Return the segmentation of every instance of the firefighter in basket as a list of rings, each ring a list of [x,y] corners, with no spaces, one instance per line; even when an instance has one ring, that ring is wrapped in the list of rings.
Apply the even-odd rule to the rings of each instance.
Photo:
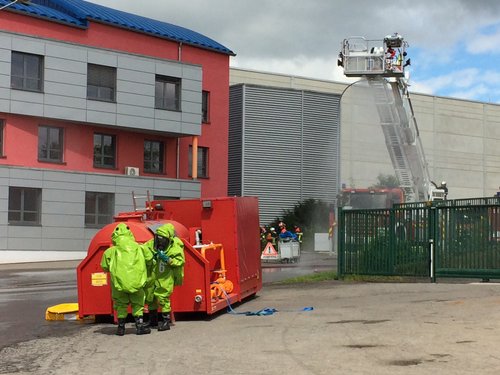
[[[112,233],[111,237],[113,246],[107,249],[104,253],[101,260],[101,266],[104,271],[110,273],[112,297],[114,308],[117,312],[118,326],[116,334],[122,337],[125,333],[125,327],[129,302],[132,309],[132,314],[135,320],[136,330],[136,335],[148,334],[152,331],[143,323],[143,314],[145,299],[144,288],[147,278],[146,263],[152,263],[152,256],[149,252],[144,252],[141,246],[136,242],[133,234],[129,228],[125,223],[119,223]]]
[[[161,226],[157,229],[153,239],[144,244],[145,249],[150,252],[155,260],[154,265],[148,269],[148,281],[145,288],[145,302],[148,306],[149,312],[149,318],[148,322],[149,326],[158,326],[158,331],[162,331],[169,330],[171,322],[170,316],[171,308],[170,298],[175,285],[182,285],[184,274],[185,255],[184,254],[184,244],[175,234],[175,227],[170,223]],[[162,322],[158,322],[158,309],[161,309]]]
[[[297,241],[298,239],[297,235],[288,230],[285,223],[281,222],[279,224],[280,231],[279,236],[280,241],[288,242],[289,241]]]

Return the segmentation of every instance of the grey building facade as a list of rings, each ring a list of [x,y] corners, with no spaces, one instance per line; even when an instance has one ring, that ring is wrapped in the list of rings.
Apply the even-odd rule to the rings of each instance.
[[[298,203],[308,199],[319,199],[333,204],[338,193],[340,156],[340,95],[336,94],[249,84],[238,84],[230,87],[229,152],[229,167],[228,190],[229,195],[245,196],[259,196],[260,222],[265,225],[283,214],[284,210],[291,209]]]
[[[447,181],[450,199],[493,196],[500,190],[500,109],[500,105],[417,93],[411,93],[411,99],[431,177],[436,182]],[[312,92],[336,95],[341,98],[340,111],[340,164],[338,180],[340,185],[357,188],[365,188],[376,183],[378,174],[394,174],[393,166],[391,162],[380,126],[379,115],[372,101],[362,100],[355,89],[357,85],[253,70],[232,68],[230,82],[232,86],[244,84],[268,87],[283,90],[304,90]],[[246,146],[245,154],[253,155],[253,151]]]

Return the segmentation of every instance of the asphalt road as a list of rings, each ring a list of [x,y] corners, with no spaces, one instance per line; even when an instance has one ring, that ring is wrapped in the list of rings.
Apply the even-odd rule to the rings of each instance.
[[[0,349],[24,341],[51,336],[60,337],[73,334],[79,330],[80,325],[73,322],[54,322],[45,320],[45,312],[48,307],[63,303],[78,302],[76,276],[77,261],[66,261],[62,262],[51,262],[12,264],[0,264],[0,333]],[[262,271],[263,283],[266,284],[329,269],[330,270],[336,268],[336,258],[328,253],[304,252],[297,263],[284,264],[278,263],[263,263]]]
[[[90,324],[78,327],[77,331],[62,337],[52,335],[12,345],[0,351],[0,374],[49,374],[53,375],[84,374],[130,375],[146,374],[281,375],[285,373],[297,375],[366,374],[375,375],[426,374],[495,375],[499,373],[500,359],[498,351],[500,324],[500,283],[351,283],[335,281],[326,281],[321,283],[284,285],[266,284],[256,297],[236,307],[234,313],[222,313],[206,320],[178,320],[170,331],[162,332],[155,330],[149,335],[136,336],[130,323],[124,337],[115,336],[116,327],[110,324]],[[247,316],[236,313],[257,310],[270,306],[278,310],[274,314],[262,316]],[[78,324],[74,322],[55,322],[54,330]],[[313,307],[306,312],[303,307]]]
[[[23,265],[10,265],[8,270],[6,264],[0,267],[0,327],[0,348],[22,341],[54,335],[63,335],[73,333],[78,328],[73,324],[61,329],[49,321],[44,320],[47,307],[66,302],[77,302],[76,272],[75,268],[52,269],[54,268],[44,269],[42,264],[25,264]],[[49,267],[65,266],[67,265],[45,264]],[[12,267],[19,267],[19,269],[11,268]]]

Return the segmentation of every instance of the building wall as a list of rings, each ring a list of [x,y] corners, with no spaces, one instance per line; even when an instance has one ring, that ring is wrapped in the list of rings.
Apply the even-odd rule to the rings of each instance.
[[[230,68],[230,85],[243,84],[252,84],[273,87],[286,88],[322,92],[336,94],[342,94],[347,85],[343,83],[308,78],[274,73],[270,73],[245,69],[235,68]]]
[[[90,124],[83,126],[79,123],[68,121],[51,119],[42,117],[30,117],[19,115],[5,115],[0,117],[4,122],[5,145],[3,151],[3,156],[0,160],[0,166],[15,166],[30,167],[66,171],[76,171],[124,175],[126,167],[138,167],[140,177],[159,177],[176,178],[177,172],[176,161],[177,139],[164,133],[158,134],[151,134],[124,128],[112,128]],[[38,161],[38,129],[39,125],[61,128],[64,134],[63,163]],[[93,161],[93,133],[110,134],[116,136],[116,168],[95,168]],[[165,148],[165,171],[161,175],[145,172],[143,168],[144,146],[144,140],[152,140],[164,142]]]
[[[0,161],[0,263],[84,258],[90,240],[99,229],[85,226],[85,192],[114,193],[114,213],[133,210],[133,193],[144,197],[148,191],[151,197],[194,198],[205,196],[225,196],[227,192],[227,143],[219,141],[228,137],[229,55],[95,22],[89,22],[88,28],[83,29],[11,12],[0,12],[0,119],[4,123],[3,156]],[[11,50],[44,55],[44,88],[42,93],[10,89]],[[42,191],[41,225],[32,226],[8,224],[9,187],[38,188]],[[87,63],[117,67],[116,103],[87,100]],[[38,160],[38,129],[40,125],[56,126],[64,129],[64,157],[62,163],[45,163]],[[182,78],[181,112],[156,110],[154,102],[156,74]],[[93,132],[115,135],[117,140],[116,168],[102,170],[93,167]],[[145,139],[165,141],[165,174],[159,175],[143,172],[144,144]],[[188,151],[194,136],[198,136],[198,145],[209,149],[209,177],[192,180],[190,176]],[[201,123],[202,90],[209,92],[209,123]],[[140,176],[125,175],[125,166],[140,167]],[[145,207],[145,199],[136,203],[139,207]]]
[[[243,162],[245,154],[245,147],[243,135],[244,131],[244,85],[236,85],[231,87],[230,92],[230,105],[229,124],[228,147],[228,195],[243,196],[242,192],[243,188]],[[262,211],[262,202],[260,208]]]
[[[449,188],[449,198],[463,198],[494,195],[499,189],[500,181],[500,152],[498,146],[500,137],[500,105],[420,94],[409,92],[419,130],[431,178],[438,183],[445,180]],[[366,93],[357,89],[357,84],[349,85],[336,82],[312,80],[290,76],[232,68],[230,78],[230,84],[258,84],[284,88],[306,89],[321,92],[342,94],[341,104],[340,159],[340,175],[339,182],[347,186],[361,188],[369,186],[376,182],[378,174],[394,174],[393,169],[385,144],[384,138],[380,128],[378,114],[372,100],[366,97]]]
[[[202,126],[198,142],[199,146],[208,147],[210,155],[209,166],[209,179],[199,179],[202,189],[202,196],[223,196],[227,194],[227,144],[218,140],[228,138],[229,96],[229,55],[212,51],[117,27],[90,21],[87,29],[82,29],[19,14],[2,11],[0,15],[0,29],[23,35],[68,42],[77,46],[81,45],[98,48],[99,50],[114,51],[131,55],[136,55],[175,62],[200,65],[202,73],[201,79],[202,89],[210,93],[210,123]],[[192,142],[190,137],[180,138],[179,151],[181,157],[179,161],[179,178],[189,178],[188,149]]]
[[[339,95],[245,84],[232,86],[230,90],[230,105],[231,109],[229,147],[230,167],[229,171],[230,195],[259,196],[260,218],[262,223],[267,224],[283,214],[283,210],[292,209],[297,203],[311,198],[333,203],[338,192],[339,128]]]
[[[10,113],[61,119],[152,131],[170,132],[182,135],[197,135],[201,133],[201,103],[202,71],[200,66],[136,56],[46,40],[3,33],[0,37],[0,61],[2,65],[0,72],[0,111]],[[30,53],[44,56],[44,88],[42,93],[10,89],[10,67],[11,51]],[[87,99],[87,67],[89,63],[117,68],[116,102],[106,102]],[[182,78],[182,112],[167,111],[155,109],[155,74]]]
[[[500,141],[500,105],[446,98],[418,95],[414,95],[413,103],[419,120],[425,136],[423,140],[425,146],[429,145],[429,162],[432,166],[431,173],[438,180],[447,180],[450,190],[450,197],[455,198],[461,198],[483,196],[490,196],[499,190],[500,180],[500,154],[498,146]]]
[[[141,178],[118,175],[48,170],[44,169],[3,166],[0,170],[0,263],[73,259],[84,259],[90,241],[99,229],[85,226],[85,192],[113,193],[115,202],[115,213],[133,211],[132,192],[143,194],[148,191],[152,197],[157,196],[187,198],[197,198],[200,194],[200,185],[193,181],[182,181],[174,179],[154,178]],[[41,226],[31,226],[9,225],[7,219],[9,186],[36,188],[42,189]],[[137,199],[137,207],[145,207],[145,199]]]

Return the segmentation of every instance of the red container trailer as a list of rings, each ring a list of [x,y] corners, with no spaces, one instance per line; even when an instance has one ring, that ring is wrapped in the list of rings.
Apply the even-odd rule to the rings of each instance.
[[[183,200],[162,200],[147,202],[147,208],[138,212],[122,213],[114,217],[116,222],[105,226],[94,237],[90,243],[86,258],[78,265],[77,272],[79,314],[80,318],[92,315],[113,315],[109,275],[101,269],[100,264],[103,252],[111,245],[111,234],[118,222],[126,222],[133,233],[137,242],[143,243],[153,238],[154,230],[159,226],[170,222],[175,226],[177,236],[183,240],[186,261],[184,271],[185,275],[183,285],[175,287],[172,297],[172,311],[177,312],[198,312],[212,314],[234,303],[256,294],[262,287],[260,252],[258,201],[256,197],[225,197],[223,198]]]

